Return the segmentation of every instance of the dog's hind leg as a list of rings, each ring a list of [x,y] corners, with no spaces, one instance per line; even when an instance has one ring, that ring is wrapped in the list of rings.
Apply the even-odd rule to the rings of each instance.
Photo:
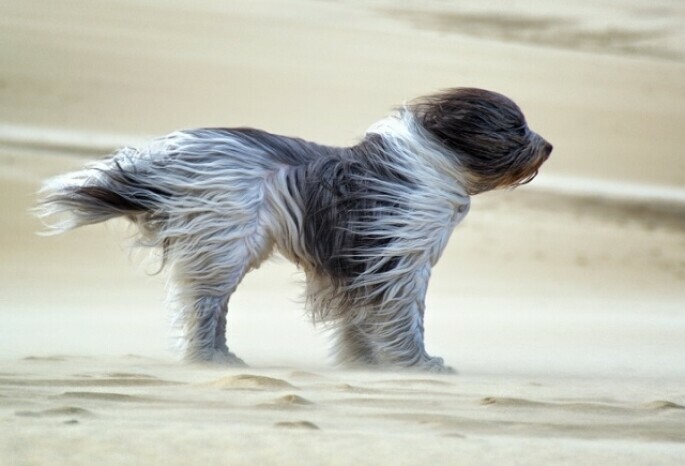
[[[230,241],[221,242],[214,239],[208,242],[207,237],[199,239],[185,239],[188,243],[170,251],[174,267],[171,278],[171,294],[172,306],[177,308],[179,323],[182,333],[182,344],[185,359],[192,362],[214,362],[238,365],[244,365],[243,361],[230,351],[227,342],[227,314],[230,298],[246,274],[269,256],[272,249],[272,243],[265,234],[255,232],[247,238],[232,234]]]
[[[244,362],[233,353],[229,351],[225,337],[227,306],[229,296],[202,296],[196,300],[191,311],[186,313],[183,331],[185,350],[184,358],[190,362],[209,362],[226,363],[232,365],[244,365]]]
[[[248,270],[253,267],[248,264],[241,270],[226,270],[224,276],[226,280],[221,283],[211,283],[207,280],[188,286],[188,282],[179,280],[173,285],[178,289],[175,294],[181,297],[180,313],[182,332],[182,344],[184,352],[184,359],[191,362],[210,362],[225,363],[233,365],[244,365],[243,361],[229,350],[227,339],[227,318],[228,306],[231,296]]]

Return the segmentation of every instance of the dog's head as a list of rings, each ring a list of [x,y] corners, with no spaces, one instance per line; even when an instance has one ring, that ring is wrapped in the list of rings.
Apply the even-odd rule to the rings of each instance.
[[[524,115],[513,101],[501,94],[485,90],[472,88],[455,88],[417,100],[409,106],[420,125],[440,144],[454,153],[458,162],[465,171],[467,187],[470,194],[505,187],[513,187],[530,182],[537,174],[540,167],[548,158],[552,150],[552,145],[528,128]]]

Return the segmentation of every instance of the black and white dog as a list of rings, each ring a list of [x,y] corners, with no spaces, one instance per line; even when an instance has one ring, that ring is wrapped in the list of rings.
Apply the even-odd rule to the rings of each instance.
[[[432,267],[438,261],[451,233],[468,212],[471,195],[498,188],[513,187],[530,181],[550,154],[553,146],[529,129],[519,106],[501,94],[479,89],[457,88],[416,100],[371,127],[359,144],[351,147],[331,147],[250,128],[200,129],[175,132],[136,149],[125,147],[108,158],[77,171],[47,181],[41,191],[38,214],[57,232],[122,216],[137,224],[142,245],[161,248],[170,270],[170,301],[181,322],[186,359],[243,365],[243,361],[227,349],[226,320],[228,301],[246,273],[257,267],[276,250],[305,270],[307,306],[315,321],[331,324],[337,335],[335,351],[340,363],[410,367],[434,371],[449,371],[441,358],[428,355],[424,346],[424,302]]]

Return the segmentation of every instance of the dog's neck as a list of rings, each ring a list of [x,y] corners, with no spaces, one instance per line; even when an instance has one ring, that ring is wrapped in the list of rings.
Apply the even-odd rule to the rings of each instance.
[[[373,124],[366,132],[367,136],[374,134],[380,135],[388,149],[392,151],[402,164],[416,176],[423,178],[425,182],[430,183],[437,190],[450,197],[454,197],[455,203],[461,205],[468,202],[469,194],[469,188],[468,175],[460,163],[457,155],[443,147],[430,136],[419,124],[410,110],[405,107],[393,114]]]

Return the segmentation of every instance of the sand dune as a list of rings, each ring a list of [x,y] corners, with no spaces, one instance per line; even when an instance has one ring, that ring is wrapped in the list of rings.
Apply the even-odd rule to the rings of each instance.
[[[67,4],[6,0],[0,7],[0,286],[0,464],[561,464],[680,465],[685,454],[685,163],[685,87],[683,6],[672,0],[593,1],[568,4],[542,0],[514,5],[507,1],[420,2],[217,1],[183,2],[72,1]],[[348,144],[393,106],[412,96],[459,84],[498,89],[519,101],[533,126],[555,144],[554,156],[531,187],[475,197],[470,217],[458,228],[431,280],[426,321],[428,349],[459,370],[458,376],[336,370],[327,358],[328,334],[311,326],[302,310],[297,270],[278,260],[249,275],[233,299],[229,322],[231,348],[251,366],[234,368],[182,365],[172,348],[163,301],[163,277],[150,275],[157,263],[140,252],[126,252],[130,231],[122,221],[90,227],[60,237],[38,238],[39,223],[28,214],[41,179],[76,167],[119,146],[183,127],[249,125],[335,144]]]

